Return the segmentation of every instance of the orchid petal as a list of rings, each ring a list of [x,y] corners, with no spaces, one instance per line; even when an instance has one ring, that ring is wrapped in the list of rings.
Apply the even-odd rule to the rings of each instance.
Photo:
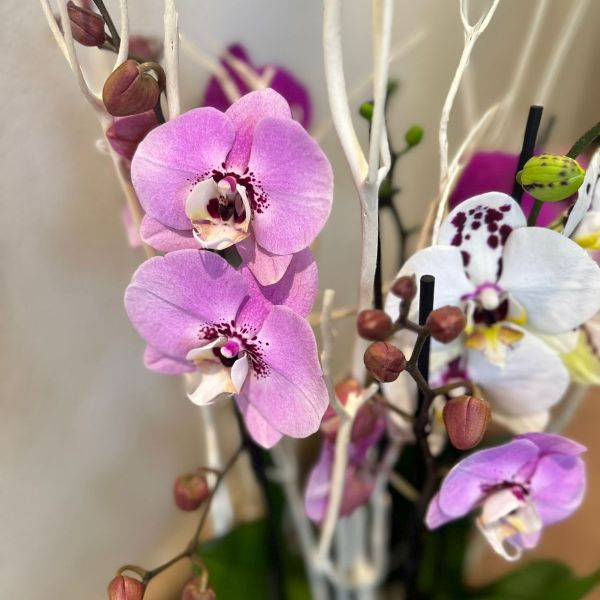
[[[333,176],[330,163],[320,147],[296,121],[285,119],[266,118],[257,125],[254,134],[249,166],[257,181],[256,187],[258,208],[254,212],[253,230],[258,244],[267,251],[276,254],[289,254],[300,251],[311,244],[324,225],[331,210],[333,191]]]
[[[600,150],[597,150],[594,154],[586,171],[583,183],[579,189],[578,198],[568,216],[563,232],[563,236],[570,237],[583,219],[591,206],[595,208],[600,208]]]
[[[245,425],[253,439],[263,447],[269,449],[279,442],[283,435],[272,427],[268,422],[253,406],[244,395],[236,394],[235,399],[244,420]]]
[[[247,238],[237,244],[236,248],[245,265],[252,273],[260,285],[267,286],[278,282],[284,275],[292,259],[293,254],[277,255],[269,252],[258,246],[253,238]]]
[[[492,414],[493,421],[513,433],[518,434],[529,432],[540,432],[545,430],[549,423],[550,419],[550,411],[543,411],[536,414],[521,416],[517,416],[507,415],[495,410]]]
[[[274,306],[265,320],[260,331],[256,336],[266,368],[265,372],[258,372],[254,368],[243,386],[243,393],[269,423],[281,433],[294,437],[305,437],[315,432],[319,427],[323,415],[328,405],[328,395],[319,364],[315,339],[309,324],[287,307]]]
[[[204,360],[197,365],[197,369],[194,374],[198,384],[194,391],[188,394],[188,398],[195,404],[200,406],[210,404],[221,398],[229,396],[236,392],[236,388],[232,381],[229,368],[225,367],[218,359],[216,361]]]
[[[144,353],[144,365],[148,368],[159,373],[171,375],[195,371],[195,366],[188,361],[166,355],[151,346],[147,346]]]
[[[502,255],[504,244],[514,230],[526,226],[526,220],[521,208],[510,196],[497,192],[490,192],[470,199],[460,204],[449,213],[440,230],[439,243],[457,247],[461,253],[467,274],[475,285],[496,282],[502,268]]]
[[[221,167],[234,141],[235,134],[232,122],[226,115],[209,107],[189,111],[151,131],[140,144],[133,159],[131,172],[133,184],[142,206],[147,214],[169,227],[182,230],[191,227],[189,219],[185,213],[185,201],[195,184],[210,175],[213,169]]]
[[[567,238],[551,230],[534,227],[529,227],[515,231],[509,238],[504,250],[502,275],[498,283],[502,288],[510,291],[526,310],[528,326],[546,333],[562,333],[575,328],[596,314],[600,308],[600,269],[584,250]]]
[[[513,348],[507,350],[506,365],[501,367],[490,363],[480,351],[468,350],[467,367],[470,378],[482,387],[488,400],[492,403],[493,410],[508,416],[524,416],[538,414],[559,402],[569,386],[569,375],[558,355],[532,334],[526,332],[521,341]]]
[[[145,215],[142,220],[140,230],[140,234],[144,242],[156,249],[162,252],[169,252],[184,249],[193,249],[199,247],[192,234],[192,229],[181,230],[167,227],[149,215]]]

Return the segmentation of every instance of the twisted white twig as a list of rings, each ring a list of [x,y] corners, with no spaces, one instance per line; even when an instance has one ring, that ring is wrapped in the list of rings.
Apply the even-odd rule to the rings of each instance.
[[[166,83],[166,92],[167,98],[169,119],[173,119],[180,114],[179,73],[179,17],[175,7],[175,0],[165,0],[164,19],[164,48]]]

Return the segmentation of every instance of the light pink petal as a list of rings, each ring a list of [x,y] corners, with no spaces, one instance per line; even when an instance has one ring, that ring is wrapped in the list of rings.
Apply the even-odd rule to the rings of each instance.
[[[257,343],[266,368],[259,372],[253,371],[246,380],[242,391],[253,405],[274,428],[286,435],[300,438],[309,436],[318,429],[323,415],[328,405],[328,396],[318,359],[316,342],[312,331],[308,323],[290,309],[282,306],[273,306],[259,333]]]
[[[125,307],[130,320],[143,338],[156,349],[172,357],[183,359],[189,350],[202,344],[201,329],[204,324],[209,324],[232,321],[247,294],[247,285],[242,275],[236,271],[221,257],[211,252],[195,250],[179,250],[162,257],[153,258],[140,265],[125,293]]]
[[[441,509],[439,505],[439,492],[430,501],[425,519],[426,526],[430,529],[435,529],[455,519],[456,517],[446,515]]]
[[[541,458],[531,479],[532,499],[545,525],[560,521],[572,514],[581,504],[585,492],[586,484],[585,466],[580,457],[560,454],[550,454]]]
[[[291,112],[287,101],[279,94],[270,88],[251,92],[243,96],[228,108],[225,114],[233,123],[235,130],[235,140],[227,158],[227,168],[242,173],[248,165],[255,129],[262,120],[270,117],[282,119],[291,119]]]
[[[586,447],[570,439],[560,435],[547,433],[527,433],[517,436],[517,439],[527,439],[537,445],[542,456],[549,454],[562,454],[572,456],[577,456],[587,451]]]
[[[215,109],[209,107],[189,111],[151,131],[139,145],[132,162],[132,181],[143,208],[149,215],[169,227],[176,229],[191,228],[190,221],[185,212],[185,200],[195,184],[209,175],[213,169],[221,167],[233,143],[235,134],[233,124],[229,118]]]
[[[260,294],[272,304],[287,306],[301,316],[306,316],[312,308],[318,291],[318,269],[312,252],[307,248],[293,256],[283,277],[276,283],[272,285],[260,285],[248,267],[243,266],[241,270],[248,282],[250,288]]]
[[[522,439],[512,441],[504,445],[476,452],[458,463],[450,472],[443,481],[438,497],[438,509],[448,517],[454,519],[462,517],[472,510],[484,498],[487,489],[503,483],[516,481],[519,471],[538,457],[538,448],[531,442]]]
[[[140,233],[134,223],[131,213],[128,206],[124,205],[121,213],[123,225],[124,225],[127,236],[128,242],[131,248],[138,248],[141,246],[142,242],[140,235]]]
[[[199,246],[194,237],[191,229],[184,230],[174,229],[167,227],[152,217],[145,215],[141,222],[140,232],[142,239],[149,245],[162,252],[168,252],[185,249],[194,249]]]
[[[333,176],[330,164],[320,147],[298,123],[290,119],[265,119],[256,127],[249,165],[250,170],[256,179],[257,203],[253,227],[255,237],[261,247],[275,254],[288,254],[297,252],[309,246],[323,227],[330,213],[333,194]]]
[[[154,371],[164,374],[174,375],[194,371],[196,367],[188,361],[177,358],[171,357],[159,351],[151,346],[147,346],[144,353],[144,363],[146,367]]]
[[[250,237],[243,240],[236,245],[236,248],[245,265],[252,273],[261,286],[268,286],[278,282],[284,275],[292,259],[292,254],[279,255],[273,254],[265,250],[256,244],[254,238]]]
[[[263,447],[268,449],[277,444],[282,437],[282,434],[272,427],[252,405],[248,401],[243,395],[235,395],[235,399],[242,415],[247,429],[254,440]]]
[[[513,230],[526,226],[526,219],[520,207],[510,196],[497,192],[490,192],[464,201],[451,211],[440,230],[439,243],[454,246],[460,250],[467,273],[474,284],[493,283],[498,279],[502,268],[502,254],[505,242]]]

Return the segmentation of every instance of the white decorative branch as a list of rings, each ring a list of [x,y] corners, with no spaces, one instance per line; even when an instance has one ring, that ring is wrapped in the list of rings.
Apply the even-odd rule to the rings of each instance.
[[[127,0],[119,0],[120,16],[120,44],[118,54],[113,69],[114,70],[124,62],[127,60],[129,53],[129,28],[128,5]]]
[[[166,91],[168,106],[169,119],[173,119],[180,114],[179,75],[179,29],[178,14],[175,8],[175,0],[165,0],[164,21],[164,47],[166,82]]]
[[[453,78],[445,101],[442,110],[440,122],[439,135],[440,174],[438,203],[433,228],[432,242],[436,244],[439,231],[446,209],[446,201],[444,201],[442,193],[447,183],[449,174],[448,147],[448,126],[451,110],[464,73],[468,65],[472,51],[477,41],[489,24],[501,0],[494,0],[491,6],[473,26],[469,24],[467,11],[468,5],[468,0],[460,0],[460,13],[465,35],[465,42],[458,66]]]
[[[320,321],[322,341],[321,364],[324,380],[327,387],[330,403],[338,415],[343,414],[344,408],[338,400],[335,393],[332,376],[331,367],[331,359],[333,352],[333,330],[331,325],[333,305],[335,294],[334,290],[330,289],[326,289],[323,297],[321,317]]]
[[[558,78],[559,73],[565,59],[570,49],[589,4],[589,0],[577,0],[574,8],[570,8],[568,19],[560,35],[558,36],[557,43],[554,47],[549,62],[549,66],[545,69],[543,79],[534,97],[535,103],[542,106],[546,105],[551,92]]]
[[[71,63],[63,35],[54,16],[49,0],[40,0],[41,5],[49,27],[54,38],[66,61],[71,65]]]

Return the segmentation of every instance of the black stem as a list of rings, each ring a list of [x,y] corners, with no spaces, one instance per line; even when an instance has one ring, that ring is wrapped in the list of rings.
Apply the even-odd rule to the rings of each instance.
[[[408,530],[408,547],[404,572],[407,600],[417,600],[420,596],[418,585],[418,575],[424,551],[424,534],[423,521],[427,507],[435,489],[436,479],[436,471],[435,460],[430,451],[428,440],[429,409],[433,398],[430,390],[419,387],[417,408],[413,430],[418,450],[417,463],[415,470],[417,474],[416,485],[420,492]],[[423,275],[420,280],[419,309],[419,324],[423,327],[433,307],[435,284],[435,278],[430,275]],[[420,334],[420,349],[417,358],[418,373],[426,383],[429,376],[430,337],[425,334]]]
[[[525,164],[534,154],[537,136],[542,116],[543,106],[532,105],[529,109],[522,146],[517,168],[517,172],[521,170]],[[520,205],[524,191],[520,184],[515,180],[513,184],[512,196]]]
[[[276,517],[276,508],[269,487],[263,451],[248,434],[239,412],[235,410],[243,443],[249,454],[253,470],[258,484],[261,489],[265,503],[267,524],[267,548],[269,559],[268,583],[270,595],[273,600],[286,600],[284,568],[282,559],[283,551],[278,534],[278,525]]]
[[[104,4],[103,0],[92,0],[98,9],[104,20],[110,32],[114,46],[119,50],[121,41],[119,34],[109,13]]]
[[[377,252],[376,265],[373,290],[374,298],[374,308],[379,310],[383,309],[383,285],[382,276],[381,253],[381,236],[378,224]],[[379,214],[378,219],[379,221]]]

